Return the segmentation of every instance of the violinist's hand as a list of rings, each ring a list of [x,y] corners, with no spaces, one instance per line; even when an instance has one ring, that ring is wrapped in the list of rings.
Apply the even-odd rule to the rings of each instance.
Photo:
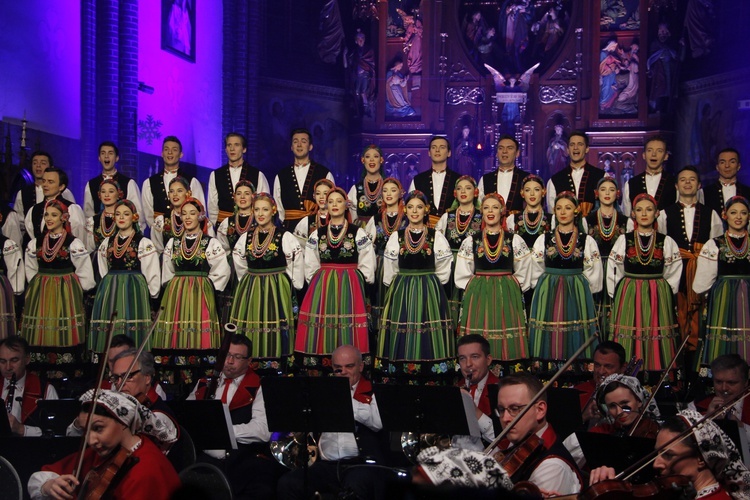
[[[540,493],[541,493],[543,498],[551,498],[563,496],[562,493],[555,491],[551,490],[547,490],[540,488],[539,489]]]
[[[56,500],[71,500],[75,498],[74,493],[76,488],[79,484],[79,482],[73,474],[66,474],[49,480],[43,484],[41,490],[43,494]]]
[[[716,394],[715,396],[709,404],[707,408],[707,414],[714,411],[721,406],[723,406],[728,400],[725,395],[721,394]]]
[[[601,415],[597,406],[592,399],[584,409],[582,413],[582,417],[584,422],[588,422],[592,420],[599,419]]]
[[[590,485],[606,480],[615,479],[616,474],[615,469],[610,467],[603,466],[592,470],[590,474]]]
[[[17,420],[15,416],[9,414],[8,416],[11,429],[13,433],[19,436],[25,436],[25,427],[22,423]]]

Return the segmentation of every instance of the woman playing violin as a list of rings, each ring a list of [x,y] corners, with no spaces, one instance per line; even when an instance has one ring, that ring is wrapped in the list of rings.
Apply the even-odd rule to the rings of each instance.
[[[653,398],[649,403],[650,393],[644,389],[636,378],[624,375],[615,374],[607,377],[597,390],[595,398],[597,403],[604,413],[609,417],[607,421],[592,428],[590,432],[649,438],[655,439],[659,430],[659,424],[653,419],[659,417],[659,410]],[[649,401],[648,409],[643,407]],[[645,411],[643,418],[638,417]],[[637,429],[633,429],[637,421]]]
[[[79,456],[74,453],[53,464],[47,465],[30,477],[27,490],[32,498],[74,499],[83,488],[82,498],[132,499],[138,498],[167,499],[180,486],[180,480],[171,464],[151,440],[143,438],[137,433],[142,429],[152,429],[153,417],[149,410],[140,406],[135,398],[126,394],[102,389],[98,396],[94,410],[91,431],[88,436],[88,447],[85,452],[80,479],[74,475]],[[87,422],[94,391],[90,390],[80,398],[83,403],[79,421]]]
[[[660,451],[652,465],[661,476],[674,475],[686,476],[692,482],[697,494],[695,498],[705,500],[736,499],[750,499],[750,473],[743,463],[740,454],[731,439],[712,421],[707,421],[699,426],[695,426],[703,417],[697,412],[690,410],[683,410],[677,415],[667,420],[658,434],[656,441],[656,449]],[[591,472],[590,480],[591,484],[615,478],[615,470],[608,467],[600,467]],[[687,431],[692,430],[684,440],[668,444],[672,439]]]

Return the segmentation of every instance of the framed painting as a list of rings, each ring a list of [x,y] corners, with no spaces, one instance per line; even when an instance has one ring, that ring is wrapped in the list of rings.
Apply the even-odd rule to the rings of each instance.
[[[196,62],[196,0],[162,0],[161,41],[161,48],[191,62]]]

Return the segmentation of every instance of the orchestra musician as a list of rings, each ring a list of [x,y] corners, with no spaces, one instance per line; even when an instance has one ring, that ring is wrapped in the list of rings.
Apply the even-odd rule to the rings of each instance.
[[[593,378],[577,385],[574,388],[580,392],[580,402],[582,410],[582,416],[584,423],[591,427],[597,424],[603,415],[599,410],[596,404],[594,397],[596,390],[603,381],[609,376],[613,374],[623,374],[627,366],[625,350],[621,345],[613,341],[602,341],[596,346],[593,357]]]

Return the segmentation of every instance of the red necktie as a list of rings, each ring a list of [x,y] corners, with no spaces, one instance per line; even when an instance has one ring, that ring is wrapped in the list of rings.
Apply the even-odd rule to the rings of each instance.
[[[475,396],[475,395],[478,385],[472,385],[470,388],[470,393],[473,399]]]
[[[228,392],[231,385],[231,379],[225,379],[224,382],[224,388],[221,399],[222,403],[227,404],[227,402]]]

